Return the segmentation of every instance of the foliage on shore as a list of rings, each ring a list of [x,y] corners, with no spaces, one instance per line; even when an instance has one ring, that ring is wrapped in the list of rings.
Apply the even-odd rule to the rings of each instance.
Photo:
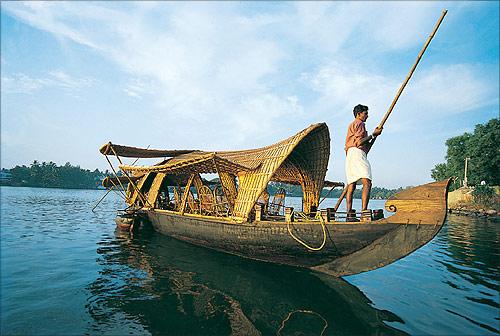
[[[473,202],[472,202],[475,207],[481,209],[493,209],[500,212],[500,197],[496,194],[495,190],[491,187],[483,185],[478,185],[480,186],[476,186],[472,192]]]
[[[472,134],[466,132],[462,135],[451,138],[446,141],[447,150],[446,163],[437,164],[432,170],[431,175],[436,181],[451,178],[455,179],[450,189],[452,190],[459,188],[464,178],[464,166],[465,158],[470,158],[468,165],[468,183],[471,185],[479,185],[483,180],[489,185],[500,185],[500,152],[497,147],[500,142],[500,120],[495,118],[483,125],[479,123]]]
[[[75,189],[97,189],[104,177],[110,175],[108,171],[102,172],[97,169],[91,171],[87,169],[83,169],[78,166],[72,166],[69,162],[62,166],[58,166],[53,162],[46,162],[40,163],[36,160],[29,166],[17,166],[11,169],[3,169],[1,172],[10,173],[10,181],[2,181],[2,185],[33,187],[62,188]]]

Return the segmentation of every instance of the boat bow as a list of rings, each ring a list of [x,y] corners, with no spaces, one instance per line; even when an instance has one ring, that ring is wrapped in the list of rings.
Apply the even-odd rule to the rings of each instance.
[[[336,259],[332,261],[312,268],[317,271],[335,276],[345,276],[364,272],[382,267],[406,256],[424,245],[434,238],[441,228],[446,218],[447,210],[447,191],[451,180],[444,180],[405,190],[388,199],[385,206],[388,211],[396,212],[395,214],[385,219],[374,222],[372,225],[389,224],[395,224],[396,228],[367,246],[351,254]]]

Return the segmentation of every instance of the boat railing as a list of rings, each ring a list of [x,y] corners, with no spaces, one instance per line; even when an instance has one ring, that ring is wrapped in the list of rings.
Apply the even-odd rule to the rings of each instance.
[[[320,209],[313,213],[306,213],[299,211],[294,211],[292,207],[290,215],[293,221],[300,222],[311,222],[324,220],[326,222],[350,222],[371,221],[378,220],[384,218],[383,210],[379,209],[367,212],[358,212],[354,211],[349,213],[344,211],[333,211],[333,208]],[[287,220],[286,215],[282,219]]]

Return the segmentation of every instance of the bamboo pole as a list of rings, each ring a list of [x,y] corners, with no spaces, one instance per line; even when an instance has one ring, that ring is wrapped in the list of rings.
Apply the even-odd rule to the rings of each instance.
[[[108,189],[106,193],[104,195],[94,206],[91,211],[94,212],[96,207],[101,203],[103,199],[107,196],[112,189],[111,187],[110,189]]]
[[[334,212],[336,212],[343,200],[347,192],[348,188],[349,185],[346,185],[344,189],[339,197],[339,198],[334,208]]]
[[[399,89],[388,110],[377,127],[377,128],[382,129],[385,123],[392,112],[397,102],[403,91],[410,79],[415,70],[432,39],[435,35],[444,18],[447,13],[446,8],[442,13],[434,29],[426,41],[415,62],[408,75],[404,81]],[[338,201],[334,209],[336,211],[342,202],[347,192],[348,186],[347,184],[346,186],[338,200]],[[373,138],[371,146],[372,146],[377,138]]]
[[[432,39],[435,35],[440,25],[444,18],[447,13],[446,8],[442,13],[442,14],[437,23],[434,29],[428,38],[422,49],[419,54],[410,72],[401,86],[398,91],[388,110],[377,127],[382,129],[384,125],[395,106],[399,98],[415,70]]]

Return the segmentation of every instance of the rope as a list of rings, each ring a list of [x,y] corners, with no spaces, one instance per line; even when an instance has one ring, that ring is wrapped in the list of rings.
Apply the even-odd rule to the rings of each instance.
[[[325,324],[320,334],[320,336],[322,336],[328,327],[328,323],[325,318],[320,315],[319,313],[309,310],[297,310],[290,312],[286,318],[282,321],[280,327],[277,332],[276,335],[280,336],[281,334],[282,329],[284,328],[285,324],[290,318],[293,314],[300,312],[301,313],[305,313],[315,315],[319,317],[323,320]]]
[[[319,215],[319,219],[322,227],[323,235],[323,240],[322,244],[318,247],[312,247],[310,246],[299,238],[294,235],[290,228],[290,221],[287,221],[287,227],[288,231],[292,238],[302,245],[306,247],[308,249],[312,251],[319,251],[325,246],[326,240],[326,231],[325,224],[323,218]]]

